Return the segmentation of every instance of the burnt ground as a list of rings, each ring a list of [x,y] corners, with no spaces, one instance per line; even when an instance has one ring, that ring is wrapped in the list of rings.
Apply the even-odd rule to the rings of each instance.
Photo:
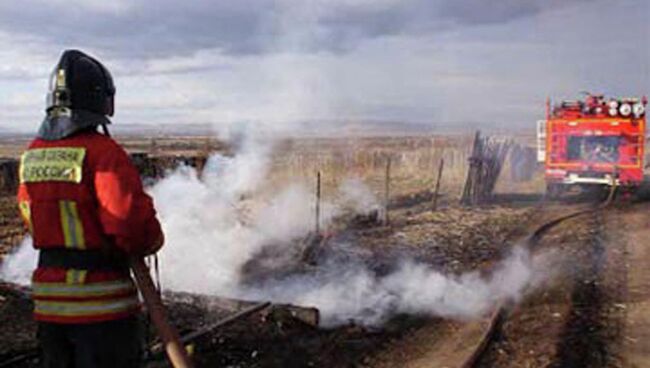
[[[396,256],[408,256],[427,263],[447,274],[487,267],[510,249],[506,241],[524,233],[537,210],[532,206],[514,206],[498,205],[472,209],[451,206],[431,213],[428,202],[397,208],[391,212],[391,224],[387,226],[368,227],[364,226],[343,226],[330,237],[330,242],[344,241],[353,244],[353,253],[358,253],[379,273],[393,262]],[[379,327],[365,327],[352,323],[334,328],[317,328],[285,315],[260,312],[199,339],[192,347],[198,366],[265,367],[329,367],[374,366],[375,357],[406,337],[449,323],[432,317],[397,315]],[[0,289],[0,362],[27,352],[36,347],[34,339],[34,328],[29,316],[30,305],[28,300],[11,291]],[[179,300],[169,300],[168,305],[173,322],[183,334],[229,315],[229,311],[213,307],[208,308]],[[151,361],[150,366],[165,366],[164,361]],[[25,367],[34,366],[23,362]]]

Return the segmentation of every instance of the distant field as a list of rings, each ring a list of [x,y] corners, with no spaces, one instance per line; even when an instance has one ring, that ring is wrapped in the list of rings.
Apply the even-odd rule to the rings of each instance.
[[[315,193],[317,171],[321,173],[321,184],[322,198],[336,202],[340,184],[347,178],[356,178],[368,187],[379,203],[383,203],[386,191],[386,168],[390,160],[390,178],[389,195],[392,203],[403,201],[413,197],[417,201],[429,201],[436,181],[439,164],[444,159],[444,169],[440,185],[441,204],[457,204],[467,173],[472,141],[472,134],[399,137],[304,138],[285,139],[275,142],[271,151],[269,171],[258,192],[249,195],[262,199],[291,184],[301,183]],[[197,157],[204,158],[215,153],[231,156],[235,148],[208,136],[173,136],[153,137],[129,135],[115,137],[130,153],[143,153],[155,157]],[[0,254],[4,253],[22,239],[24,232],[18,216],[13,192],[0,193]],[[544,186],[540,169],[530,181],[518,182],[513,180],[509,168],[510,163],[507,159],[495,191],[502,193],[540,193]],[[28,143],[28,138],[8,139],[0,139],[0,157],[17,159]],[[530,139],[518,138],[522,145],[529,145]]]
[[[444,158],[444,169],[441,184],[442,192],[455,197],[459,194],[466,175],[472,140],[472,135],[430,135],[398,137],[307,138],[291,138],[277,141],[273,146],[272,165],[268,180],[268,188],[275,188],[288,182],[304,181],[313,183],[317,172],[321,171],[324,194],[330,191],[344,179],[350,177],[361,179],[377,193],[383,193],[387,161],[391,161],[391,193],[396,195],[429,190],[434,186],[440,161]],[[168,136],[154,137],[129,135],[115,137],[130,153],[138,152],[156,156],[207,157],[213,152],[232,154],[232,148],[211,136]],[[0,158],[17,158],[30,141],[27,137],[17,138],[0,138]],[[532,185],[513,184],[509,177],[509,163],[507,160],[497,191],[516,191],[524,187],[534,191],[540,188],[539,183]],[[529,146],[532,141],[531,137],[518,137],[517,141]]]

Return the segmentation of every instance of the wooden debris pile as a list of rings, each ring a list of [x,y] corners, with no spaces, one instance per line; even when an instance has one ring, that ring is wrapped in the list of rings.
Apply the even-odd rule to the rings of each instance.
[[[0,193],[9,193],[13,194],[17,190],[18,182],[18,161],[14,159],[6,159],[0,158]]]
[[[0,195],[0,261],[4,255],[10,252],[12,248],[21,242],[26,232],[25,228],[19,214],[17,203],[13,195]]]
[[[131,160],[143,178],[156,180],[164,177],[166,173],[180,166],[187,166],[195,168],[200,174],[207,160],[207,156],[176,156],[172,155],[162,156],[156,156],[143,152],[135,152],[130,154]]]
[[[166,172],[172,170],[181,165],[193,167],[200,173],[205,165],[208,156],[199,155],[189,156],[176,156],[172,155],[164,156],[153,156],[143,152],[135,152],[130,154],[131,159],[143,178],[156,179],[162,178]],[[8,158],[0,158],[0,194],[15,194],[19,181],[18,174],[19,160]]]
[[[477,131],[475,137],[473,145],[472,153],[469,159],[469,168],[461,199],[461,203],[465,205],[476,205],[487,202],[491,198],[499,176],[503,167],[504,162],[512,145],[512,141],[508,140],[503,141],[481,136],[480,131]]]

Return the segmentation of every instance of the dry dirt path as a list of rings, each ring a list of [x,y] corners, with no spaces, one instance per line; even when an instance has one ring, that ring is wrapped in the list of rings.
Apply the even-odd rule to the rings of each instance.
[[[486,358],[477,366],[484,367],[604,367],[650,367],[650,203],[616,205],[600,213],[568,221],[550,233],[542,242],[542,248],[556,251],[553,267],[556,276],[548,287],[527,298],[510,317],[504,326],[496,343],[492,344]]]
[[[623,265],[620,276],[626,280],[626,287],[621,289],[622,297],[616,307],[624,314],[624,322],[622,330],[620,343],[622,364],[626,367],[650,367],[650,203],[642,203],[627,209],[615,211],[606,216],[606,226],[612,235],[610,244],[613,255],[622,260]]]
[[[600,321],[603,295],[596,292],[601,290],[601,273],[597,270],[602,268],[601,246],[602,228],[600,215],[585,215],[564,221],[549,231],[536,246],[535,252],[547,256],[545,266],[547,282],[534,293],[529,295],[517,306],[498,332],[485,353],[474,367],[598,367],[587,356],[601,343],[600,330],[593,330],[591,321]],[[564,208],[553,208],[556,217],[565,215],[576,210],[568,206]],[[584,358],[583,362],[576,360],[580,355]]]

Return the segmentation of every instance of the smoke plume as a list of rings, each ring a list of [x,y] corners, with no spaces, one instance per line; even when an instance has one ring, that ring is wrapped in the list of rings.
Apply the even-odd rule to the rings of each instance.
[[[492,275],[486,278],[475,272],[454,276],[445,275],[422,263],[409,259],[402,260],[394,270],[386,275],[380,276],[359,262],[327,263],[315,273],[272,280],[244,292],[244,296],[319,307],[324,325],[337,325],[351,320],[368,325],[377,325],[396,314],[402,313],[463,319],[477,318],[489,312],[499,301],[511,298],[518,301],[526,288],[540,282],[543,273],[532,266],[533,261],[527,252],[517,247],[512,255],[503,261]]]
[[[29,285],[31,279],[32,271],[36,268],[38,252],[32,247],[32,239],[28,235],[15,250],[0,263],[0,280],[6,280],[25,286]]]
[[[341,184],[339,188],[341,205],[350,209],[356,213],[363,214],[367,214],[371,212],[380,210],[380,206],[379,202],[374,194],[360,179],[355,177],[356,178],[346,178]]]
[[[246,280],[241,271],[250,261],[257,260],[257,265],[264,265],[264,249],[271,246],[287,255],[281,261],[292,261],[291,255],[300,254],[301,241],[313,229],[314,193],[304,185],[293,183],[269,199],[261,200],[241,199],[244,192],[255,198],[255,192],[264,189],[268,147],[253,148],[244,144],[248,149],[232,157],[212,156],[201,181],[192,169],[183,168],[156,185],[152,191],[167,238],[167,244],[161,252],[163,286],[170,289],[318,307],[325,325],[335,325],[352,320],[371,325],[380,324],[395,313],[410,313],[460,318],[470,318],[482,315],[503,298],[518,298],[538,275],[527,252],[517,247],[488,278],[473,272],[456,276],[444,275],[427,265],[408,258],[397,260],[390,273],[380,275],[367,263],[367,257],[354,252],[355,244],[328,244],[330,256],[325,256],[315,270],[308,272],[283,272],[252,281]],[[378,202],[370,190],[358,179],[344,180],[339,189],[338,204],[324,202],[323,227],[342,209],[352,209],[359,213],[366,213],[378,207]],[[339,251],[347,256],[330,255]]]

